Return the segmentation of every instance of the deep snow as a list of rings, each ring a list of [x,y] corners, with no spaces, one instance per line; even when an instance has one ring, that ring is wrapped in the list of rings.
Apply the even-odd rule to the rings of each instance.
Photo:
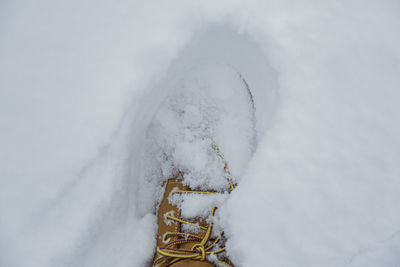
[[[153,256],[155,223],[152,202],[145,199],[152,191],[141,177],[146,175],[146,134],[157,111],[171,91],[165,90],[189,65],[217,62],[229,65],[243,75],[253,91],[256,113],[257,148],[250,160],[231,159],[238,162],[239,185],[221,209],[225,233],[228,237],[228,252],[237,266],[398,266],[400,262],[400,164],[399,88],[400,84],[400,25],[398,1],[218,1],[90,1],[5,1],[0,4],[0,266],[144,266]],[[223,153],[229,158],[236,148],[228,146]]]

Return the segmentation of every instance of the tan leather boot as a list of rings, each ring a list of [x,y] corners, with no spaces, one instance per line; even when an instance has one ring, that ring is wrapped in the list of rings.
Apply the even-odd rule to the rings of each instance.
[[[225,256],[225,248],[221,241],[221,237],[212,236],[213,218],[216,208],[217,207],[213,207],[209,218],[195,218],[189,222],[180,218],[182,213],[177,206],[171,203],[170,198],[172,194],[197,194],[216,193],[214,192],[193,191],[182,184],[183,175],[179,172],[176,176],[168,180],[165,184],[165,191],[157,213],[158,226],[157,241],[157,247],[153,262],[153,266],[162,267],[170,266],[175,267],[191,266],[192,267],[206,267],[218,265],[221,266],[234,266]],[[198,228],[196,233],[182,232],[182,224],[187,224],[193,227]]]

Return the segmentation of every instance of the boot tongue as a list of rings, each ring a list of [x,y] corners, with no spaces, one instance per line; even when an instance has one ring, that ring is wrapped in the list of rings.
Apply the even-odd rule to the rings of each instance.
[[[229,197],[229,193],[220,193],[198,194],[183,194],[179,196],[179,201],[176,201],[180,210],[181,210],[181,214],[182,218],[186,219],[195,218],[199,217],[206,218],[210,215],[211,209],[214,206],[219,206]]]
[[[171,267],[214,267],[214,265],[208,262],[204,261],[199,261],[187,260],[184,260],[180,261],[171,265]]]
[[[180,245],[179,248],[180,249],[191,250],[198,252],[200,252],[198,248],[196,250],[196,247],[200,246],[199,242],[197,241],[191,241],[193,242],[188,242]],[[208,226],[207,221],[203,218],[196,218],[196,219],[192,221],[194,223],[200,225],[198,226],[206,227]],[[195,234],[201,238],[203,238],[205,235],[206,234],[204,230],[201,230]],[[195,266],[212,266],[214,265],[210,265],[207,261],[207,264],[199,265],[192,265]],[[203,261],[195,261],[198,262],[205,262]],[[206,247],[202,247],[204,251],[205,248]],[[207,245],[208,244],[204,245],[207,246]]]

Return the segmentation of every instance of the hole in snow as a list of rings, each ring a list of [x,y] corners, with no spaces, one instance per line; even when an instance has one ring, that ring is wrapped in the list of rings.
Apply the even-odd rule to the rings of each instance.
[[[263,133],[272,117],[278,86],[276,73],[255,41],[246,35],[237,33],[228,27],[214,27],[197,34],[172,62],[160,81],[148,89],[149,94],[142,99],[133,124],[132,170],[134,170],[135,196],[139,212],[145,214],[151,211],[155,205],[154,195],[162,195],[158,190],[162,177],[166,178],[179,168],[187,174],[185,178],[191,187],[201,187],[206,184],[213,188],[222,188],[226,185],[224,180],[215,178],[217,176],[223,177],[223,162],[214,155],[211,148],[211,143],[217,143],[225,157],[235,178],[242,174],[257,145],[257,140]]]

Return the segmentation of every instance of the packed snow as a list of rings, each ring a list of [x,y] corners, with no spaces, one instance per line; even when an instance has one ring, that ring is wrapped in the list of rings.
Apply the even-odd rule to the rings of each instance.
[[[211,142],[219,144],[237,185],[231,194],[222,193],[205,201],[194,195],[181,202],[185,217],[208,212],[207,206],[219,203],[218,223],[227,237],[227,253],[236,266],[304,266],[395,267],[400,265],[400,104],[400,22],[398,1],[355,0],[345,1],[177,1],[21,1],[3,0],[0,7],[0,266],[83,266],[146,266],[151,263],[155,248],[156,204],[161,196],[160,183],[177,168],[185,168],[186,182],[194,187],[206,184],[222,189],[226,184],[221,171],[221,160],[212,153]]]

